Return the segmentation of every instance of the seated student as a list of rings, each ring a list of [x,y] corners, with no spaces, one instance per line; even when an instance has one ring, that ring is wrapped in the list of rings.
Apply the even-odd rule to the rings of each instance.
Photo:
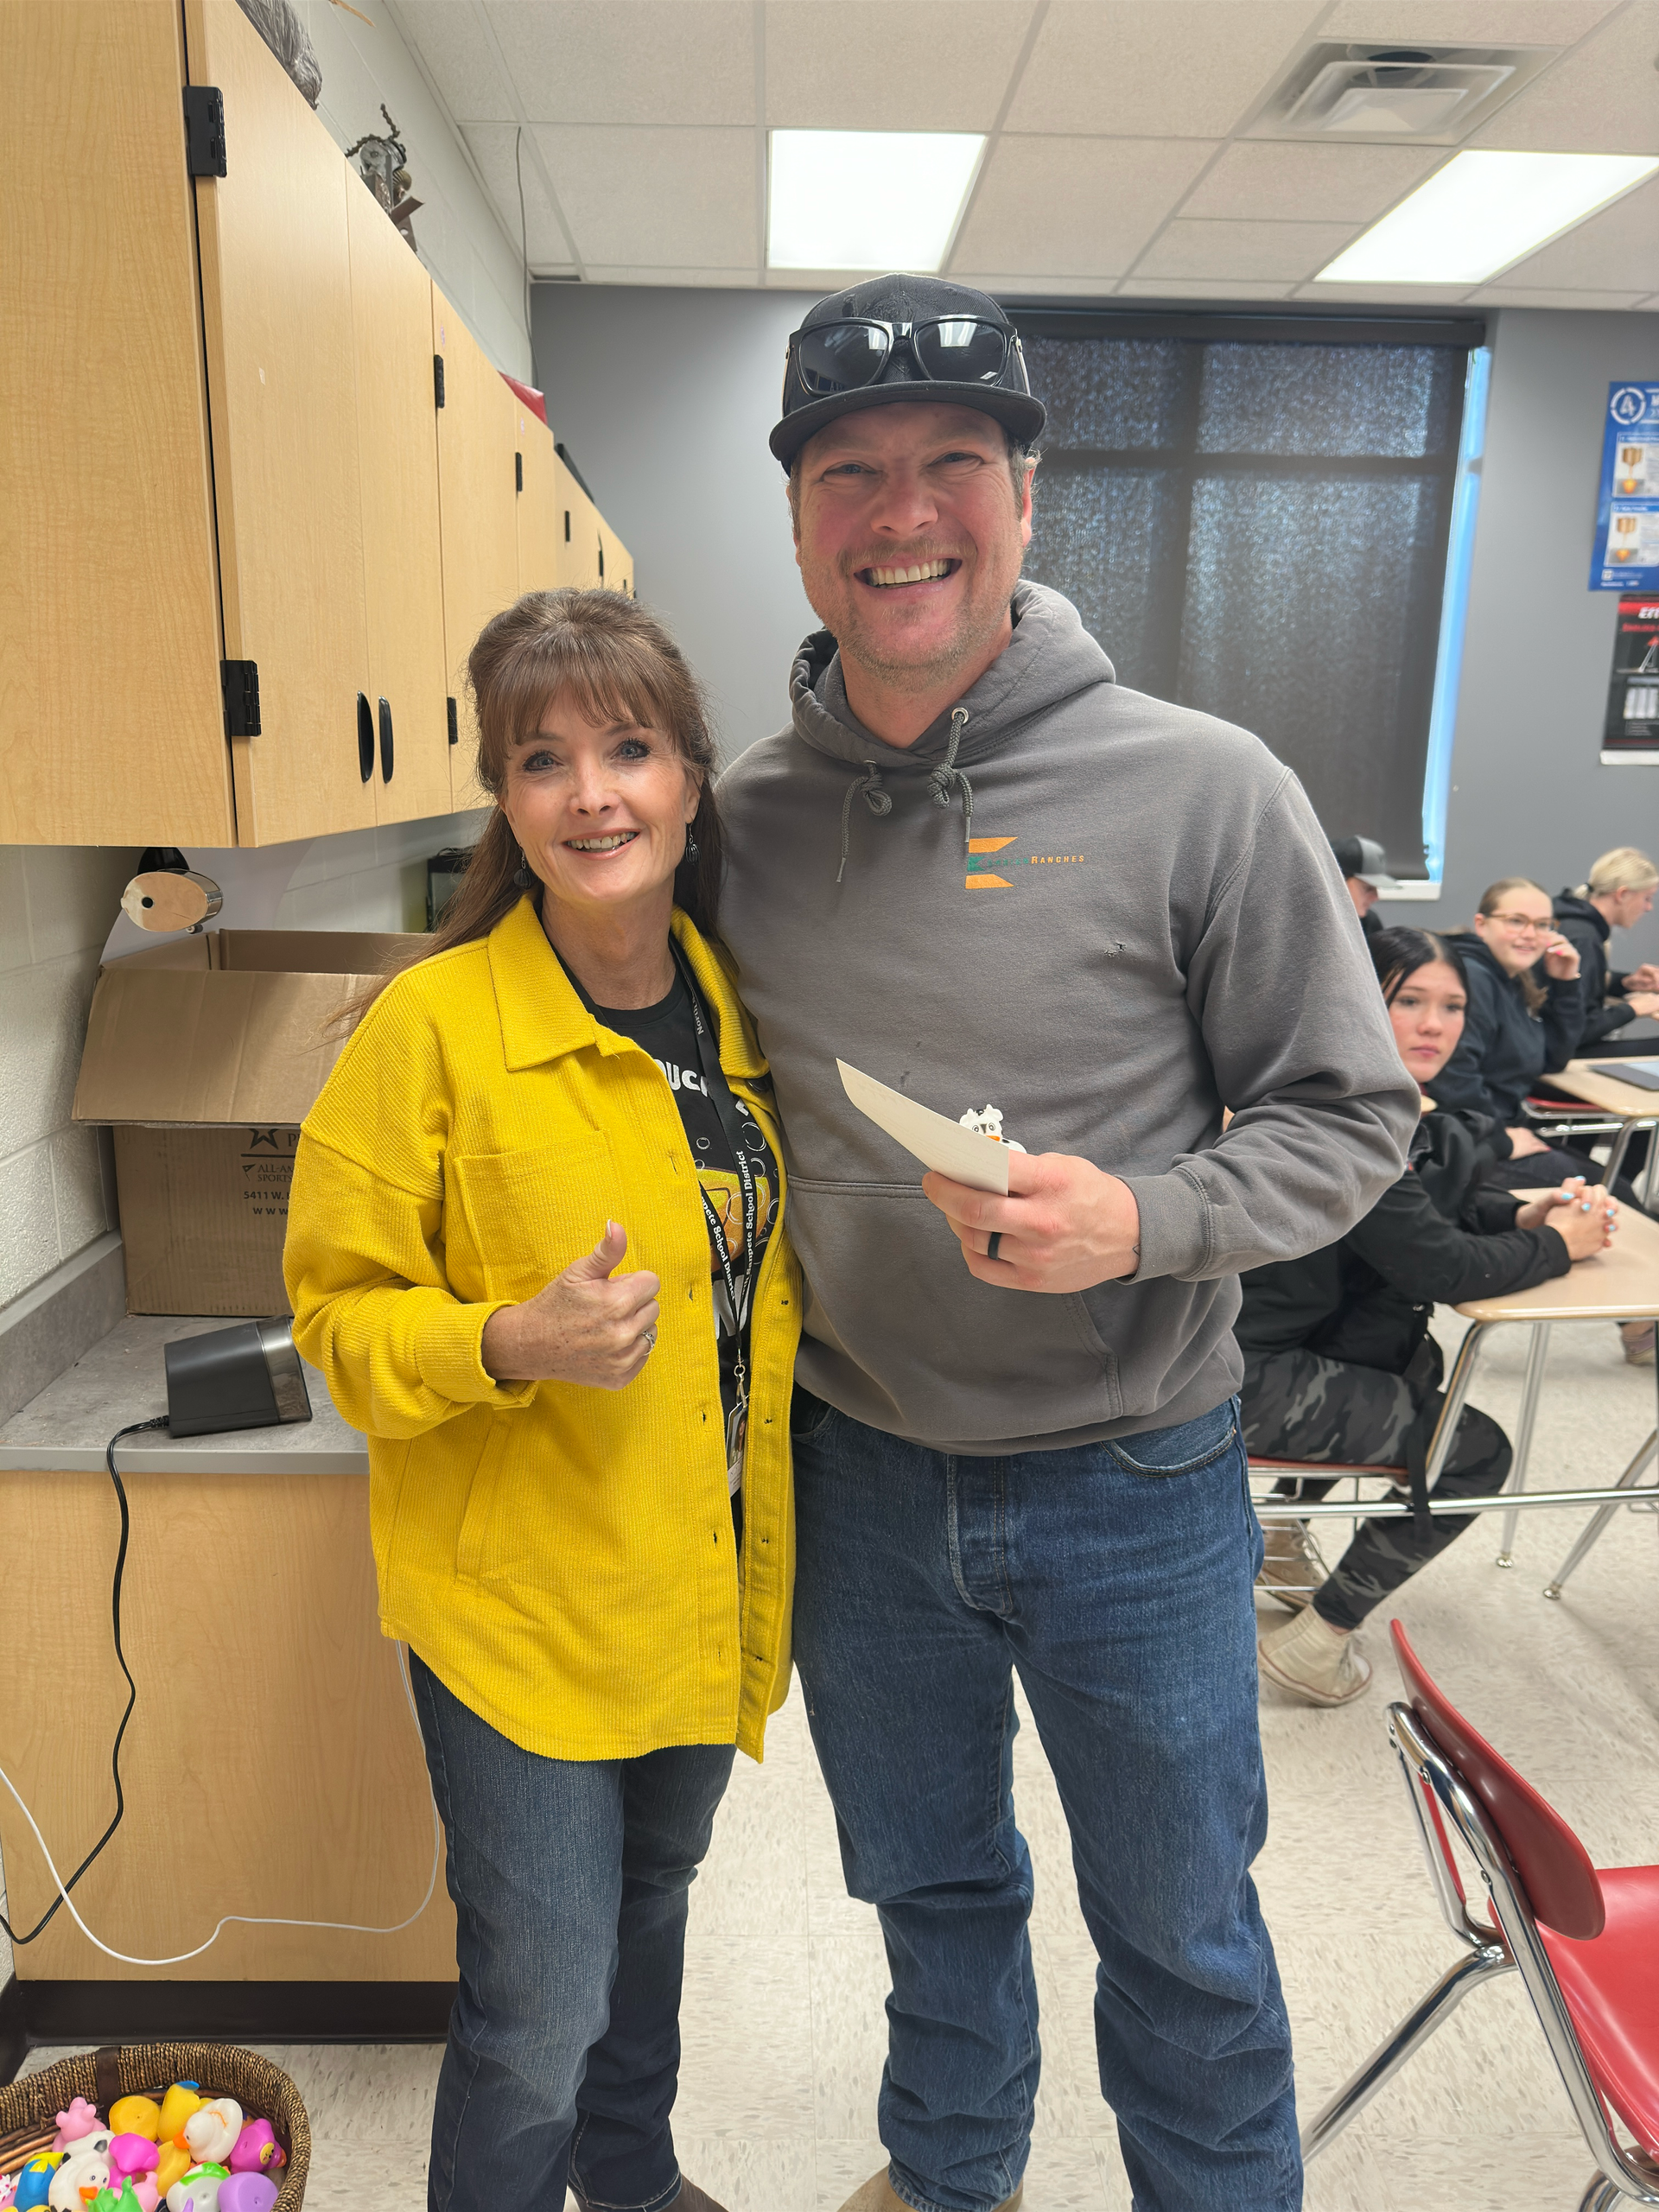
[[[1389,870],[1384,849],[1377,842],[1365,837],[1351,836],[1331,839],[1332,849],[1344,875],[1345,887],[1368,940],[1382,930],[1383,923],[1374,912],[1381,885],[1393,886],[1395,880]]]
[[[1650,1033],[1635,1040],[1613,1036],[1639,1017],[1659,1015],[1659,967],[1649,962],[1628,973],[1612,970],[1607,957],[1611,930],[1631,928],[1652,909],[1659,872],[1652,860],[1635,848],[1623,847],[1601,855],[1592,868],[1587,882],[1557,895],[1553,912],[1562,934],[1580,952],[1586,1014],[1580,1051],[1581,1057],[1659,1053],[1659,1040]]]
[[[1309,1256],[1246,1272],[1235,1332],[1246,1362],[1241,1393],[1245,1443],[1251,1452],[1295,1459],[1411,1468],[1419,1518],[1364,1522],[1335,1569],[1306,1602],[1311,1564],[1305,1523],[1269,1525],[1261,1584],[1297,1615],[1259,1638],[1261,1671],[1281,1687],[1314,1705],[1341,1705],[1364,1691],[1372,1669],[1352,1647],[1352,1633],[1373,1608],[1446,1547],[1473,1516],[1427,1513],[1420,1483],[1440,1401],[1440,1349],[1427,1331],[1433,1303],[1507,1294],[1561,1274],[1610,1243],[1618,1210],[1605,1191],[1577,1179],[1523,1204],[1489,1182],[1491,1123],[1481,1117],[1427,1109],[1411,1136],[1407,1171],[1347,1236]],[[1458,946],[1410,927],[1382,931],[1370,946],[1403,1063],[1421,1085],[1432,1084],[1459,1041],[1470,994]],[[1433,1497],[1437,1503],[1499,1491],[1511,1465],[1509,1440],[1486,1414],[1466,1408]],[[1281,1480],[1277,1494],[1317,1499],[1332,1489],[1332,1478]]]

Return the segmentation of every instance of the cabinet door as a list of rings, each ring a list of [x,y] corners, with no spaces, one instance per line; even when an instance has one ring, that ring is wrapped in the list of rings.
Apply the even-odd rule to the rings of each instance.
[[[6,367],[0,450],[0,842],[226,845],[235,838],[219,666],[220,650],[191,188],[181,156],[182,36],[177,8],[131,6],[120,0],[0,5],[0,95],[5,111],[5,214],[0,256],[0,320]]]
[[[186,0],[186,49],[191,83],[222,90],[228,175],[195,181],[226,653],[257,664],[261,734],[232,740],[239,843],[260,845],[372,824],[375,795],[359,759],[358,697],[369,690],[345,165],[338,149],[233,0]]]
[[[444,360],[445,401],[437,416],[445,645],[448,695],[457,699],[458,743],[451,751],[452,804],[456,809],[478,806],[482,799],[474,776],[477,737],[466,690],[466,663],[479,632],[489,618],[512,604],[517,594],[516,398],[442,294],[433,286],[433,348]]]
[[[599,585],[600,519],[597,508],[563,460],[555,455],[556,504],[559,524],[558,577],[559,584],[589,589]]]
[[[365,187],[348,172],[346,184],[370,698],[374,712],[377,758],[372,785],[377,822],[387,823],[448,813],[451,803],[438,486],[437,425],[431,337],[431,280]]]
[[[547,427],[520,404],[516,416],[516,433],[523,468],[523,483],[517,499],[518,541],[518,580],[519,593],[556,588],[561,580],[563,513],[556,474],[563,469],[555,452],[553,438]]]
[[[601,517],[600,520],[603,578],[606,587],[632,595],[633,592],[633,575],[632,557],[624,543]]]

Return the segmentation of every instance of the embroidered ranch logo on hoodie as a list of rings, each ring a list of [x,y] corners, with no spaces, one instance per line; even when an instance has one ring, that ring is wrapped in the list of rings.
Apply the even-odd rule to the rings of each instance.
[[[970,890],[996,887],[1013,887],[1012,879],[1001,874],[987,871],[969,872],[965,879],[965,887]],[[967,844],[970,855],[999,852],[1017,841],[1012,837],[970,837]],[[1066,865],[1081,863],[1085,856],[1081,854],[1033,854],[1029,856],[1030,865]],[[1006,861],[1004,865],[1018,864]]]

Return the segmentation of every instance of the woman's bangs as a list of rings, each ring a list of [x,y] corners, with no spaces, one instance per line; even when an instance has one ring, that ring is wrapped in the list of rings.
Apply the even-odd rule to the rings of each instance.
[[[567,634],[556,639],[540,638],[529,641],[502,678],[510,746],[522,747],[533,741],[550,708],[556,701],[567,700],[584,719],[600,728],[618,724],[658,729],[680,747],[683,743],[667,701],[655,680],[652,657],[632,650],[631,642]]]

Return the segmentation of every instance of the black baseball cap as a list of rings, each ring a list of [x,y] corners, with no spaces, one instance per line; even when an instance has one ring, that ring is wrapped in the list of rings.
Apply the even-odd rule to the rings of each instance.
[[[969,406],[995,418],[1021,443],[1031,444],[1045,428],[1046,409],[1031,395],[1017,333],[997,302],[981,292],[935,277],[894,273],[874,277],[819,301],[789,340],[780,419],[769,437],[770,450],[787,470],[801,447],[827,423],[847,413],[903,399]]]
[[[1344,878],[1357,878],[1376,887],[1394,887],[1398,880],[1390,871],[1383,847],[1376,841],[1358,836],[1331,839],[1332,849]]]

